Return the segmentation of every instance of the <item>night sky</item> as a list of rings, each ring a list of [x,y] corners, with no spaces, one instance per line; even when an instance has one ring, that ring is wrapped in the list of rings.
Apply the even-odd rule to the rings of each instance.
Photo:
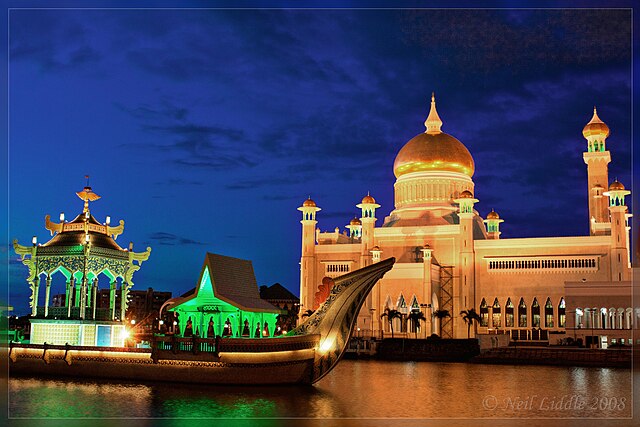
[[[171,290],[176,296],[195,286],[206,251],[252,260],[259,285],[279,283],[298,294],[301,228],[298,207],[310,195],[321,208],[318,225],[322,232],[344,227],[358,212],[355,206],[369,190],[380,204],[377,226],[393,208],[393,160],[404,143],[423,130],[432,90],[445,131],[464,143],[475,159],[476,208],[483,217],[493,208],[504,218],[502,238],[588,234],[586,166],[581,158],[587,144],[581,133],[597,104],[599,116],[612,129],[606,145],[612,156],[609,173],[631,188],[631,11],[623,10],[146,10],[11,10],[9,17],[9,69],[8,231],[2,229],[2,248],[11,262],[0,273],[9,279],[11,303],[19,315],[28,312],[27,270],[16,258],[9,242],[15,238],[27,246],[35,234],[41,243],[51,238],[43,226],[46,213],[56,220],[62,211],[69,220],[82,211],[82,203],[74,193],[81,190],[89,173],[91,186],[102,198],[90,206],[98,221],[125,219],[125,233],[116,241],[125,248],[131,240],[136,252],[152,246],[151,257],[134,276],[135,289]],[[63,276],[55,276],[52,293],[63,292]]]

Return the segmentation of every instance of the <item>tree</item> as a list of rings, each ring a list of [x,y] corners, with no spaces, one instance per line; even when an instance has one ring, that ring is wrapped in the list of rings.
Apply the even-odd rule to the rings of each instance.
[[[448,310],[443,310],[437,309],[439,310],[434,311],[432,316],[440,320],[439,325],[440,335],[442,338],[442,320],[447,317],[451,317],[451,316]]]
[[[418,334],[418,330],[420,326],[420,322],[422,321],[426,321],[426,319],[423,312],[415,310],[412,310],[408,316],[408,319],[414,324],[415,328],[415,335],[417,340]]]
[[[400,319],[402,318],[402,314],[398,311],[394,309],[390,309],[386,307],[383,314],[382,313],[381,318],[386,317],[388,322],[389,322],[392,336],[392,338],[394,337],[393,320],[393,319],[397,318]]]
[[[467,325],[468,329],[468,338],[470,338],[470,329],[472,325],[475,321],[475,328],[474,330],[477,336],[477,326],[480,320],[479,314],[473,308],[469,308],[471,309],[461,311],[460,314]]]

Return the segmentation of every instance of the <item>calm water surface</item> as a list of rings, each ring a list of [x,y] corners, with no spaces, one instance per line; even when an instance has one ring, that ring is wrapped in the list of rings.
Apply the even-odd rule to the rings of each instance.
[[[205,386],[182,384],[110,382],[105,381],[22,378],[9,378],[9,413],[10,417],[45,418],[248,418],[310,417],[315,418],[512,418],[551,418],[594,417],[613,418],[630,417],[632,408],[632,372],[624,369],[460,364],[363,361],[342,361],[330,374],[314,386],[244,387]]]

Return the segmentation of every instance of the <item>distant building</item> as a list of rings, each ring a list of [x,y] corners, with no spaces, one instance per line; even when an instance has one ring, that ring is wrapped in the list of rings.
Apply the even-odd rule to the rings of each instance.
[[[280,332],[285,332],[290,330],[296,326],[300,306],[298,297],[285,288],[280,283],[276,283],[271,286],[264,285],[260,287],[260,298],[283,310],[285,313],[278,318],[278,325],[280,328]]]

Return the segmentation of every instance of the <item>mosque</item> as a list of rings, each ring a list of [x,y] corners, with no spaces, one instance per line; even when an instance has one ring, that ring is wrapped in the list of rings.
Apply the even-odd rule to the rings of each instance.
[[[587,166],[590,236],[500,239],[502,219],[493,209],[483,218],[475,208],[473,175],[475,166],[471,153],[458,139],[442,131],[443,124],[432,95],[430,111],[425,123],[426,130],[408,141],[399,151],[394,162],[394,208],[378,227],[376,216],[380,207],[372,195],[367,194],[358,205],[362,217],[351,220],[346,231],[322,232],[318,229],[316,215],[321,209],[310,197],[298,208],[302,213],[302,245],[300,289],[301,313],[316,309],[328,294],[333,278],[389,257],[398,259],[393,269],[376,285],[358,316],[357,333],[364,336],[387,337],[395,330],[395,336],[428,336],[432,333],[454,338],[473,336],[475,328],[469,328],[459,313],[474,308],[480,317],[477,333],[506,333],[516,340],[550,340],[567,335],[567,317],[575,328],[609,329],[592,335],[612,336],[612,330],[629,330],[640,316],[638,308],[634,316],[630,301],[631,277],[629,219],[624,197],[631,193],[617,180],[610,183],[608,173],[611,156],[605,145],[610,130],[595,112],[582,131],[587,143],[583,158]],[[589,300],[590,308],[572,307],[567,304],[565,283],[575,284],[573,290],[592,283],[601,284],[601,295]],[[617,289],[626,299],[611,308],[604,297]],[[412,312],[423,314],[425,321],[410,321]],[[385,310],[396,310],[401,317],[383,316]],[[450,316],[441,317],[445,310]]]

